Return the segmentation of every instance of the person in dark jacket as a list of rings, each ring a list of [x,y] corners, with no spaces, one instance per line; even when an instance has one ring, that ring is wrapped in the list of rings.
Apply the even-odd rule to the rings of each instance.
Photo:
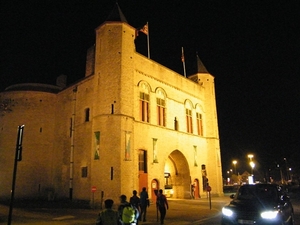
[[[140,194],[140,210],[141,208],[139,219],[141,222],[143,219],[144,223],[146,221],[147,207],[151,206],[150,205],[149,198],[148,194],[146,190],[146,187],[143,187],[142,192]]]
[[[112,209],[113,203],[114,203],[112,199],[108,199],[104,201],[105,207],[105,209],[101,212],[100,212],[96,221],[96,225],[118,225],[119,220],[119,216],[118,212]]]
[[[139,215],[139,213],[138,209],[129,202],[128,203],[126,195],[121,195],[120,198],[120,204],[118,208],[119,216],[119,224],[122,225],[137,225],[137,219]],[[128,223],[123,221],[123,211],[126,206],[127,208],[127,206],[133,209],[134,209],[134,221]]]
[[[160,214],[160,220],[161,224],[164,224],[164,220],[166,215],[166,211],[169,207],[168,204],[166,197],[163,193],[163,191],[161,188],[158,193],[157,198],[156,204],[159,210]]]
[[[134,196],[130,197],[130,201],[129,201],[132,206],[136,208],[138,212],[137,213],[136,224],[138,224],[138,218],[140,214],[141,209],[140,208],[140,199],[137,195],[137,191],[135,190],[133,191],[133,195]]]

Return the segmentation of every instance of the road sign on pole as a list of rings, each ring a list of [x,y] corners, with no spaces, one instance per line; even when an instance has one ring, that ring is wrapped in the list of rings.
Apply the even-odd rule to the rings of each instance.
[[[17,170],[17,163],[22,160],[22,142],[24,127],[24,125],[20,125],[22,126],[18,126],[18,131],[16,144],[16,148],[14,164],[13,176],[12,180],[12,184],[11,195],[9,212],[8,219],[8,225],[12,224],[11,223],[12,217],[13,204],[14,198],[15,186]]]
[[[92,186],[91,190],[93,194],[93,208],[95,208],[94,199],[94,195],[97,189],[96,190],[96,186]]]

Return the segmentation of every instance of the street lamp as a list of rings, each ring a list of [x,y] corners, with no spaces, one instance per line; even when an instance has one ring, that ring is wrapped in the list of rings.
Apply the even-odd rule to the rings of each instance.
[[[248,182],[249,184],[253,184],[254,183],[254,179],[253,168],[255,167],[255,163],[253,161],[249,161],[251,162],[249,163],[251,167],[251,173],[249,177],[248,178]]]
[[[251,175],[253,175],[253,168],[255,167],[255,163],[252,161],[251,160],[250,165],[252,170],[251,171]]]
[[[287,160],[288,159],[284,158],[285,164],[285,176],[287,183],[290,179],[290,168],[288,168],[288,165]]]
[[[253,157],[254,157],[253,154],[248,154],[248,157],[251,162]]]
[[[237,160],[233,160],[232,162],[234,165],[234,171],[236,175],[236,168]]]
[[[227,185],[231,184],[230,183],[230,171],[227,171]]]
[[[251,176],[253,173],[253,168],[255,165],[252,160],[254,156],[252,155],[254,154],[248,154],[249,162],[250,165],[252,169],[251,172]]]

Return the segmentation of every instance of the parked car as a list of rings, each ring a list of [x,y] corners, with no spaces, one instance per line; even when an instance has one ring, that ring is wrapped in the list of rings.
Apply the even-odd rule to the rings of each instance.
[[[273,184],[266,184],[261,183],[257,184],[248,184],[240,186],[236,193],[230,196],[233,200],[226,206],[222,208],[222,218],[221,225],[234,225],[247,224],[264,225],[268,224],[277,225],[294,225],[294,210],[289,198],[283,190],[281,186]]]

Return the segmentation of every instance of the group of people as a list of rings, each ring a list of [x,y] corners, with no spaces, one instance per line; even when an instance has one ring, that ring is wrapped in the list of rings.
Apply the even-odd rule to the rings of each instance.
[[[137,195],[137,191],[135,189],[133,192],[133,196],[127,201],[126,195],[120,195],[120,204],[117,211],[113,210],[113,203],[114,203],[112,199],[108,199],[104,200],[105,208],[103,211],[99,213],[96,223],[96,225],[138,225],[139,221],[146,221],[147,207],[151,206],[150,205],[149,197],[145,187],[144,186],[141,193],[139,198]],[[160,189],[157,194],[156,205],[160,213],[160,221],[162,225],[164,223],[164,219],[166,215],[166,211],[169,207],[166,197],[163,193],[162,189]]]

